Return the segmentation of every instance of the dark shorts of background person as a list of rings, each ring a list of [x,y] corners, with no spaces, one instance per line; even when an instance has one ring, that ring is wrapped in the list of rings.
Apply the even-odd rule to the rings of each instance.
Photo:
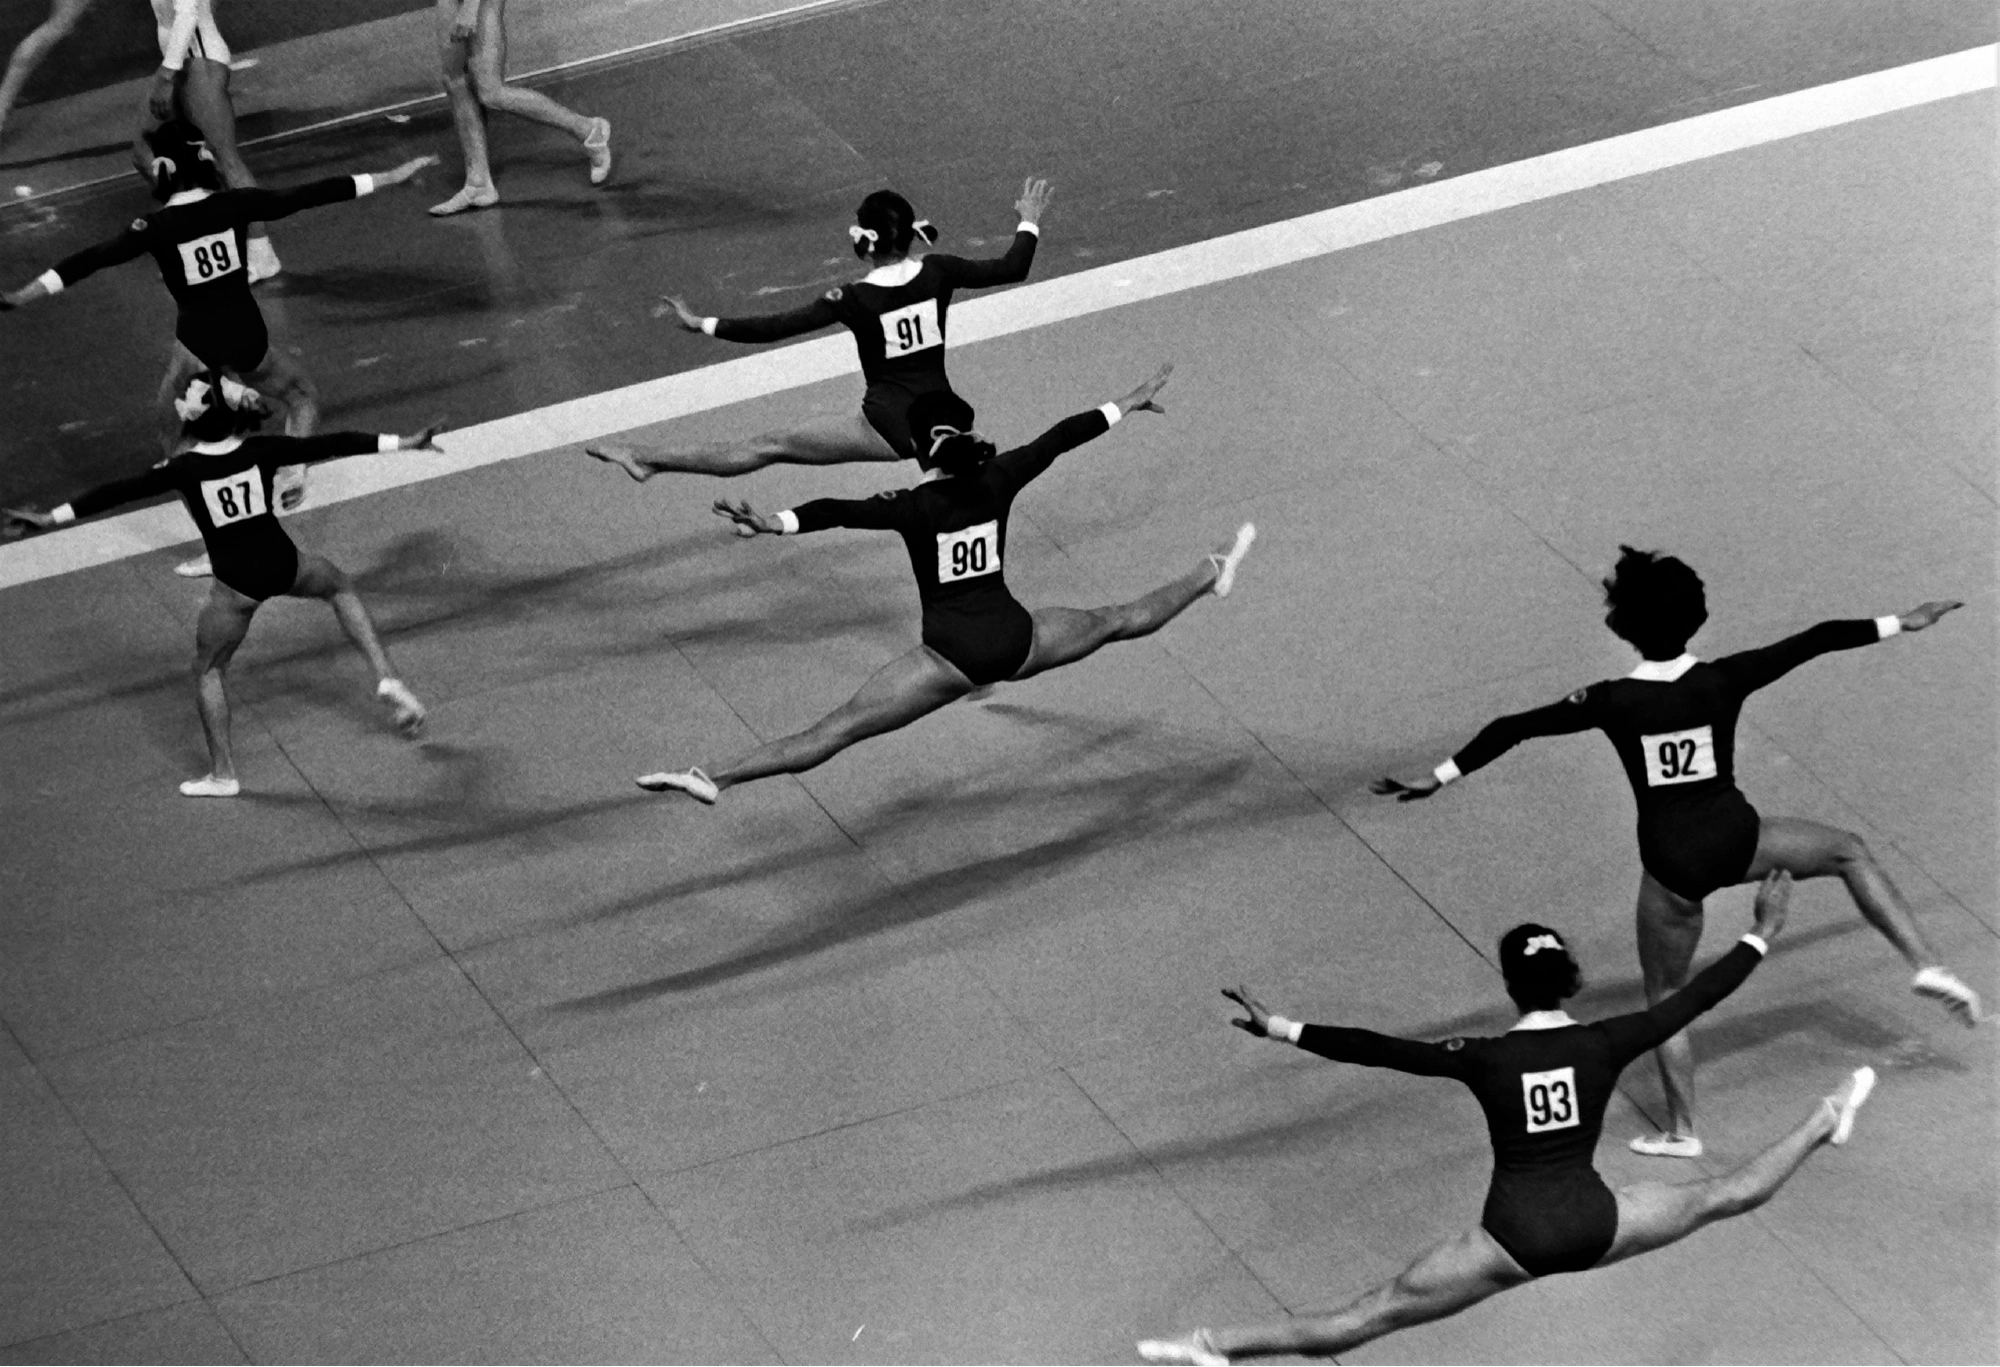
[[[268,330],[260,312],[248,316],[234,315],[225,323],[183,315],[176,330],[176,339],[207,368],[241,377],[256,371],[264,362],[270,347]]]
[[[961,671],[977,687],[1012,679],[1029,657],[1034,643],[1033,617],[1025,608],[1012,601],[1005,604],[983,605],[976,614],[961,614],[947,606],[929,605],[923,616],[923,643]]]
[[[1514,1174],[1490,1188],[1482,1217],[1482,1226],[1524,1270],[1534,1277],[1582,1271],[1595,1266],[1613,1246],[1618,1226],[1616,1197],[1594,1171],[1555,1172],[1544,1182]]]
[[[1762,821],[1740,791],[1732,787],[1719,791],[1698,806],[1675,809],[1672,814],[1642,821],[1638,835],[1641,864],[1661,885],[1682,898],[1698,902],[1718,890],[1745,882],[1756,853]]]
[[[910,433],[907,420],[908,412],[915,395],[903,388],[878,385],[870,387],[863,398],[862,415],[869,424],[898,455],[906,459],[917,459],[919,455]]]

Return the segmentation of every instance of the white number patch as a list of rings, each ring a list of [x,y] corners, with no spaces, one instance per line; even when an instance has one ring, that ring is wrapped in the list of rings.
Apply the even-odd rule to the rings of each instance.
[[[884,335],[886,356],[893,358],[943,345],[944,340],[937,313],[937,302],[933,297],[880,315]]]
[[[267,509],[261,472],[254,468],[225,478],[201,481],[199,488],[212,523],[218,528],[233,523],[264,514]]]
[[[1573,1068],[1566,1067],[1552,1071],[1521,1074],[1528,1134],[1577,1126],[1580,1122],[1575,1093]]]
[[[236,253],[233,233],[226,230],[209,236],[178,244],[185,277],[189,284],[205,283],[240,270],[243,266]]]
[[[1717,774],[1711,727],[1705,725],[1684,731],[1642,736],[1641,743],[1645,759],[1649,786],[1671,785],[1714,778]]]
[[[997,520],[958,531],[938,534],[938,580],[943,584],[1000,571],[1001,565]]]

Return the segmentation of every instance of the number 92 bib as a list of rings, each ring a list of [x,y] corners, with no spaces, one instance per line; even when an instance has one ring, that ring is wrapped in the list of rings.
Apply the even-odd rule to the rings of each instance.
[[[1641,736],[1641,743],[1646,769],[1648,786],[1674,785],[1715,778],[1717,771],[1711,726],[1704,725],[1682,731]]]

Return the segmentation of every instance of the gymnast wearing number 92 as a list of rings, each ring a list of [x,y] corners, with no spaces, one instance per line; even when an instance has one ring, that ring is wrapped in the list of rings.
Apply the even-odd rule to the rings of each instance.
[[[1980,1019],[1977,994],[1940,964],[1895,887],[1858,835],[1810,821],[1759,815],[1736,786],[1733,770],[1734,729],[1747,696],[1819,655],[1925,629],[1962,604],[1931,601],[1903,614],[1871,620],[1828,621],[1768,646],[1704,662],[1684,652],[1708,616],[1703,582],[1678,558],[1627,547],[1604,586],[1607,627],[1640,652],[1643,661],[1627,678],[1593,684],[1547,706],[1495,720],[1436,770],[1431,782],[1408,785],[1386,777],[1371,786],[1404,801],[1426,798],[1529,738],[1601,729],[1612,742],[1635,793],[1642,876],[1636,907],[1639,956],[1648,999],[1655,1002],[1684,984],[1701,934],[1703,898],[1724,887],[1759,880],[1776,868],[1799,878],[1840,876],[1863,915],[1916,969],[1912,990],[1940,1001],[1971,1025]],[[1632,1149],[1653,1156],[1695,1158],[1703,1151],[1695,1129],[1692,1049],[1683,1036],[1665,1043],[1658,1058],[1669,1114],[1668,1132],[1633,1138]]]
[[[861,500],[821,499],[766,517],[743,501],[717,500],[714,510],[735,523],[740,536],[808,532],[837,527],[899,531],[905,541],[923,605],[923,643],[874,674],[848,702],[805,731],[767,743],[709,773],[700,768],[639,777],[639,786],[655,791],[675,789],[712,804],[722,789],[754,779],[813,768],[861,739],[900,728],[987,684],[1021,679],[1080,660],[1111,641],[1135,639],[1158,630],[1204,595],[1227,596],[1256,531],[1244,523],[1230,550],[1208,555],[1193,571],[1130,603],[1091,610],[1023,608],[1006,588],[1002,571],[1009,511],[1018,492],[1063,453],[1099,436],[1127,413],[1164,411],[1152,400],[1172,371],[1169,365],[1122,399],[1064,420],[1027,445],[1001,454],[972,429],[973,410],[949,392],[925,395],[910,407],[910,422],[927,436],[927,475],[917,486]]]
[[[198,706],[212,762],[209,775],[180,784],[181,793],[191,797],[235,797],[239,791],[230,744],[230,718],[224,675],[258,608],[275,596],[307,597],[327,600],[352,643],[365,655],[377,677],[377,693],[404,734],[414,736],[425,721],[424,707],[394,673],[368,615],[344,572],[319,555],[301,554],[275,516],[272,481],[279,468],[378,451],[433,450],[437,425],[411,436],[350,432],[301,437],[255,434],[266,414],[260,395],[211,370],[196,376],[175,401],[182,434],[177,454],[137,476],[102,486],[50,511],[8,509],[5,516],[44,530],[167,492],[178,493],[201,535],[215,578],[197,622],[195,667]]]
[[[1224,992],[1249,1013],[1233,1023],[1253,1035],[1282,1040],[1336,1061],[1459,1080],[1471,1089],[1485,1113],[1495,1161],[1480,1224],[1419,1256],[1399,1275],[1340,1310],[1257,1327],[1196,1331],[1180,1339],[1140,1342],[1139,1353],[1149,1361],[1206,1364],[1282,1355],[1331,1356],[1403,1328],[1444,1318],[1532,1278],[1604,1266],[1675,1242],[1706,1225],[1760,1207],[1821,1144],[1844,1144],[1876,1078],[1872,1068],[1861,1068],[1792,1131],[1732,1173],[1682,1184],[1639,1182],[1612,1192],[1592,1165],[1605,1111],[1621,1071],[1638,1055],[1679,1031],[1738,987],[1762,959],[1785,920],[1791,879],[1780,870],[1766,878],[1756,899],[1754,931],[1681,990],[1644,1011],[1583,1025],[1558,1008],[1581,986],[1579,968],[1558,933],[1536,924],[1514,926],[1500,941],[1498,962],[1508,994],[1524,1014],[1517,1025],[1499,1037],[1420,1042],[1363,1030],[1306,1024],[1272,1014],[1244,988]]]

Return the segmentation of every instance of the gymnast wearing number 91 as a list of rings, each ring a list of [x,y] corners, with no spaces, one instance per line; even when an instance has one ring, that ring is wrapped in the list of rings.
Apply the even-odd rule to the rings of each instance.
[[[1131,603],[1091,610],[1049,608],[1028,612],[1009,593],[1002,574],[1009,512],[1016,495],[1061,454],[1101,435],[1123,416],[1136,411],[1162,412],[1153,399],[1172,371],[1169,365],[1122,399],[1062,421],[1026,446],[1000,454],[974,430],[972,408],[950,393],[925,394],[909,410],[913,429],[927,434],[926,477],[917,486],[861,500],[822,499],[766,517],[742,501],[717,500],[715,510],[735,523],[739,535],[788,534],[840,527],[899,531],[906,543],[923,606],[923,644],[876,672],[849,701],[804,732],[774,740],[707,773],[702,768],[640,777],[639,786],[655,791],[676,789],[712,804],[722,789],[754,779],[813,768],[860,740],[902,727],[986,684],[1022,679],[1082,659],[1111,641],[1135,639],[1156,631],[1204,595],[1227,596],[1256,530],[1244,523],[1229,550],[1208,555],[1193,571]]]
[[[1799,878],[1841,876],[1864,917],[1895,945],[1915,971],[1913,991],[1940,1001],[1970,1025],[1980,1020],[1978,996],[1940,963],[1893,884],[1857,834],[1788,817],[1760,817],[1734,783],[1733,762],[1735,723],[1748,696],[1819,655],[1928,628],[1961,603],[1931,601],[1897,617],[1827,622],[1765,647],[1702,663],[1685,648],[1708,617],[1703,582],[1676,557],[1621,547],[1621,559],[1605,582],[1606,625],[1644,657],[1630,676],[1581,688],[1557,703],[1493,721],[1422,784],[1378,780],[1373,791],[1413,801],[1488,763],[1524,739],[1600,729],[1610,738],[1634,789],[1642,876],[1637,902],[1638,949],[1648,999],[1655,1002],[1684,984],[1701,934],[1704,897],[1722,888],[1761,879],[1776,868]],[[1658,1056],[1670,1121],[1667,1133],[1632,1139],[1633,1150],[1653,1156],[1695,1158],[1703,1151],[1695,1130],[1692,1050],[1685,1037],[1665,1043]]]
[[[1142,1342],[1138,1350],[1148,1361],[1204,1364],[1283,1355],[1331,1356],[1397,1330],[1443,1318],[1536,1277],[1605,1266],[1677,1241],[1712,1222],[1762,1206],[1821,1144],[1844,1144],[1876,1078],[1872,1067],[1859,1069],[1791,1132],[1734,1172],[1678,1185],[1643,1181],[1612,1192],[1592,1165],[1603,1117],[1621,1071],[1638,1055],[1679,1031],[1738,987],[1762,959],[1785,919],[1791,880],[1775,871],[1758,891],[1753,932],[1679,991],[1644,1011],[1589,1024],[1576,1023],[1559,1006],[1581,986],[1579,968],[1558,933],[1536,924],[1518,925],[1500,939],[1499,964],[1507,992],[1524,1015],[1502,1036],[1423,1043],[1356,1029],[1305,1024],[1272,1014],[1245,989],[1224,993],[1249,1013],[1233,1023],[1253,1035],[1283,1040],[1336,1061],[1458,1080],[1473,1092],[1485,1114],[1495,1159],[1480,1224],[1419,1256],[1405,1271],[1340,1310],[1258,1327],[1196,1331],[1180,1339]]]
[[[939,253],[911,257],[912,249],[937,241],[937,230],[898,193],[882,189],[865,198],[849,231],[855,253],[874,267],[860,280],[830,289],[812,302],[782,313],[758,317],[726,318],[696,316],[677,296],[665,298],[682,328],[732,342],[764,345],[841,324],[853,334],[866,385],[860,413],[735,440],[671,449],[602,441],[585,447],[588,454],[618,466],[637,482],[667,471],[735,477],[779,462],[817,465],[865,461],[894,461],[919,457],[907,413],[917,396],[950,390],[945,367],[946,331],[954,291],[1015,283],[1027,279],[1051,193],[1046,180],[1028,179],[1015,206],[1020,219],[1008,250],[998,258],[974,259]]]
[[[178,453],[138,476],[104,485],[48,512],[8,509],[6,516],[44,530],[169,491],[180,495],[202,537],[215,577],[197,623],[195,669],[199,710],[210,753],[210,773],[179,786],[190,797],[235,797],[239,790],[230,743],[230,715],[223,677],[257,610],[272,597],[286,596],[327,600],[353,644],[365,655],[377,677],[377,694],[405,734],[414,736],[425,721],[423,705],[397,677],[348,576],[322,556],[301,554],[274,515],[273,478],[277,469],[376,451],[435,450],[436,425],[410,437],[346,431],[301,438],[254,433],[266,414],[259,395],[212,371],[195,376],[175,402],[182,432]]]

